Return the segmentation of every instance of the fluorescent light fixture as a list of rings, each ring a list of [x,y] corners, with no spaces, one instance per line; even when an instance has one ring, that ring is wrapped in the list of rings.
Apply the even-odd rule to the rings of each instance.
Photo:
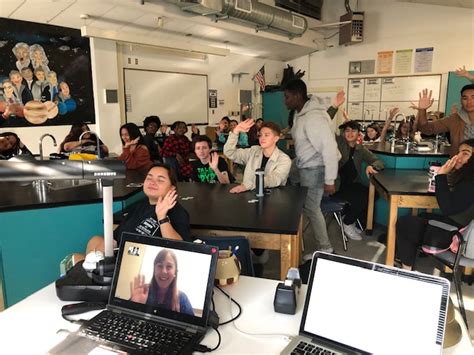
[[[176,43],[175,41],[171,41],[155,38],[149,35],[146,36],[100,29],[88,26],[84,26],[80,28],[82,37],[99,38],[120,42],[138,44],[159,48],[163,50],[164,54],[177,55],[198,59],[206,59],[205,55],[226,56],[230,54],[230,50],[226,49],[203,45],[188,43]]]

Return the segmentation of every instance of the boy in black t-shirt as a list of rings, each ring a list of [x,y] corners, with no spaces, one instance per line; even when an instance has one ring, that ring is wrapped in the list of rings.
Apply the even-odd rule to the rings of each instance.
[[[176,181],[174,173],[168,166],[161,164],[156,164],[150,168],[144,181],[143,190],[147,198],[137,204],[136,208],[133,209],[120,224],[118,228],[114,231],[114,247],[119,246],[121,236],[123,232],[135,233],[151,237],[165,238],[179,240],[191,241],[190,233],[189,214],[177,201]],[[89,241],[87,245],[87,252],[104,252],[104,238],[100,236],[94,236]]]
[[[212,144],[210,138],[205,135],[200,135],[193,138],[192,147],[198,159],[195,161],[191,162],[193,169],[191,176],[192,181],[196,182],[229,184],[235,180],[231,173],[229,171],[227,164],[223,158],[219,156],[217,152],[211,152]]]

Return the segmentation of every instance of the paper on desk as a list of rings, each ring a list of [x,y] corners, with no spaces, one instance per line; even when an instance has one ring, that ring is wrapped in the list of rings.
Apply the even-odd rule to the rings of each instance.
[[[77,333],[73,333],[69,335],[62,341],[53,348],[49,350],[47,354],[55,355],[78,354],[101,355],[110,355],[114,354],[125,355],[128,353],[122,351],[113,349],[106,346],[86,337],[78,335]]]

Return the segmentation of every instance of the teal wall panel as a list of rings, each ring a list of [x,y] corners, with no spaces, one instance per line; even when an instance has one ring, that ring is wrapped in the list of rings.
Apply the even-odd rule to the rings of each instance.
[[[279,91],[275,92],[267,92],[263,94],[263,119],[266,121],[271,121],[277,123],[282,129],[288,127],[288,115],[289,111],[284,103],[284,95],[283,91]]]
[[[454,72],[449,72],[448,76],[448,80],[447,93],[445,111],[446,115],[449,115],[452,104],[456,104],[459,110],[460,106],[460,91],[462,87],[471,83],[467,79],[462,77],[458,77]],[[474,70],[470,72],[474,75]]]
[[[2,254],[3,282],[6,306],[11,306],[36,291],[56,280],[59,276],[59,263],[66,255],[76,252],[84,253],[88,239],[95,235],[103,235],[103,208],[101,203],[90,204],[0,213],[0,225],[2,225],[2,232],[0,236],[0,246]],[[122,202],[114,202],[113,209],[115,213],[122,208]]]

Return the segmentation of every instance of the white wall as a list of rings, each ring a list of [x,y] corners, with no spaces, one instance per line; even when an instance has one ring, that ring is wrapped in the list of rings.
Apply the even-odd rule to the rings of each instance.
[[[255,83],[252,79],[256,72],[264,65],[266,81],[274,84],[281,81],[284,66],[283,62],[233,54],[224,57],[208,55],[205,60],[185,58],[160,53],[159,50],[149,47],[123,45],[122,51],[124,68],[145,69],[163,71],[203,74],[208,75],[208,88],[217,90],[218,100],[224,100],[224,104],[209,110],[209,124],[216,124],[224,116],[229,115],[229,111],[239,111],[239,90],[252,90],[254,94],[254,102],[259,102],[260,98]],[[232,74],[241,72],[248,73],[248,75],[243,75],[239,78],[235,77],[232,81]],[[261,115],[261,107],[257,107],[256,117]],[[138,59],[138,65],[135,65],[135,58]],[[132,64],[127,64],[130,57]],[[162,117],[162,121],[166,121],[166,117]],[[181,94],[176,91],[177,96]],[[155,113],[160,116],[159,112]]]
[[[119,129],[122,123],[120,105],[119,103],[115,103],[105,104],[105,89],[119,89],[119,75],[121,72],[118,68],[118,59],[116,42],[112,41],[94,38],[90,40],[94,96],[95,106],[97,132],[102,141],[108,146],[110,152],[121,153],[121,142],[119,136]]]
[[[469,69],[474,69],[474,10],[456,7],[439,6],[401,2],[394,0],[358,0],[359,6],[358,11],[365,11],[364,25],[365,33],[363,42],[352,46],[338,46],[338,35],[326,42],[328,46],[335,46],[289,62],[296,69],[306,70],[305,81],[309,88],[316,88],[341,86],[347,88],[348,70],[349,61],[370,60],[376,59],[377,52],[386,50],[413,49],[424,47],[434,47],[434,53],[432,73],[443,74],[442,81],[440,107],[445,107],[447,80],[447,73],[465,65]],[[346,12],[342,1],[325,1],[323,8],[323,23],[335,22],[339,21],[339,16]],[[336,30],[327,30],[327,36],[333,34]]]

